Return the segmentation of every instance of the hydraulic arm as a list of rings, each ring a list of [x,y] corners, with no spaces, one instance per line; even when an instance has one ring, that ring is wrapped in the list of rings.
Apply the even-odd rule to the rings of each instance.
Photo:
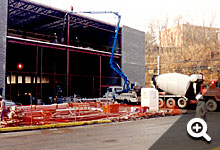
[[[124,92],[128,92],[131,88],[130,87],[130,82],[127,78],[127,77],[122,70],[118,64],[118,63],[113,60],[114,58],[115,49],[117,41],[119,29],[120,22],[121,20],[121,16],[117,13],[119,12],[105,11],[98,11],[96,12],[89,11],[85,12],[69,12],[69,13],[73,13],[77,14],[80,13],[97,14],[110,13],[115,14],[118,18],[117,26],[116,26],[115,30],[115,34],[112,48],[111,53],[110,61],[109,62],[110,66],[119,76],[123,78],[124,82],[123,89]],[[67,12],[67,14],[65,16],[68,14]]]

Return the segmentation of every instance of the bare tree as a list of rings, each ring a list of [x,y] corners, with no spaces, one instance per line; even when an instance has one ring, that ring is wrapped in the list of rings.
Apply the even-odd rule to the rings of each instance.
[[[161,60],[161,73],[173,72],[177,72],[186,74],[199,73],[203,73],[206,77],[207,81],[212,78],[218,78],[220,70],[220,53],[217,38],[217,32],[219,29],[212,27],[215,26],[215,15],[212,16],[208,26],[209,27],[205,26],[205,20],[203,26],[198,26],[190,24],[186,19],[180,15],[174,18],[173,27],[168,27],[169,20],[168,17],[161,22],[157,20],[155,21],[151,21],[149,25],[149,31],[146,35],[146,39],[148,39],[148,43],[146,42],[146,81],[147,79],[146,85],[150,86],[149,85],[152,75],[156,74],[157,60],[157,56],[160,56]],[[156,40],[156,42],[149,43],[150,42]]]

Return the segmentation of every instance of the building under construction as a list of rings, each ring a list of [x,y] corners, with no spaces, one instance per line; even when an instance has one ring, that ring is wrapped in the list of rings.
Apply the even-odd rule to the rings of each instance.
[[[0,70],[0,84],[3,97],[26,105],[30,102],[24,102],[21,97],[27,93],[31,93],[35,99],[42,99],[45,103],[49,103],[48,99],[57,95],[61,95],[65,97],[73,96],[74,94],[78,94],[82,97],[101,97],[108,87],[114,85],[121,85],[122,81],[120,76],[111,69],[109,65],[109,61],[111,54],[111,50],[115,33],[115,26],[110,24],[92,19],[81,15],[75,14],[45,6],[25,0],[1,0],[0,5],[1,21],[0,32],[0,63],[2,67]],[[137,82],[144,86],[145,84],[145,33],[122,25],[119,30],[119,35],[117,41],[114,59],[121,67],[131,82]],[[57,37],[57,43],[53,42]]]

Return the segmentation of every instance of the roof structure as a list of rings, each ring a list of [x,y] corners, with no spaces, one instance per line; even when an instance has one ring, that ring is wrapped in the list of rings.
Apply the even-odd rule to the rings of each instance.
[[[60,10],[44,5],[38,3],[30,2],[26,0],[9,0],[8,7],[8,32],[10,36],[18,35],[22,35],[18,37],[21,37],[25,34],[25,36],[33,37],[37,40],[39,39],[43,41],[50,41],[45,39],[51,39],[54,33],[56,33],[60,42],[62,37],[67,37],[65,15],[66,17],[67,12],[63,10]],[[111,45],[111,41],[113,41],[113,37],[115,33],[115,26],[110,24],[93,19],[77,14],[69,13],[70,18],[69,27],[70,43],[71,45],[71,40],[76,43],[77,39],[84,42],[82,47],[90,47],[94,49],[104,50],[105,48],[110,49]]]
[[[10,28],[13,28],[18,29],[23,28],[30,31],[36,31],[47,32],[56,30],[62,30],[63,26],[64,18],[66,12],[59,10],[53,9],[46,6],[43,6],[36,3],[30,2],[23,0],[9,0],[8,9],[8,24]],[[70,23],[70,28],[73,29],[79,28],[81,27],[85,28],[90,27],[108,31],[113,32],[114,30],[114,26],[100,22],[75,14],[71,14]]]

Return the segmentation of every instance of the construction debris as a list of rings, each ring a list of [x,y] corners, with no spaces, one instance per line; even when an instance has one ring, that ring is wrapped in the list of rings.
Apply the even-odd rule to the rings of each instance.
[[[2,121],[0,123],[0,128],[7,127],[16,127],[20,126],[39,125],[51,124],[65,122],[69,122],[88,121],[93,120],[108,119],[114,122],[129,121],[133,120],[147,119],[157,117],[161,117],[171,115],[178,115],[182,114],[182,111],[176,107],[174,108],[160,108],[159,112],[150,112],[148,107],[141,107],[140,105],[136,105],[116,104],[104,102],[84,102],[80,103],[66,103],[62,104],[42,105],[15,106],[7,107],[7,112],[4,116]]]

